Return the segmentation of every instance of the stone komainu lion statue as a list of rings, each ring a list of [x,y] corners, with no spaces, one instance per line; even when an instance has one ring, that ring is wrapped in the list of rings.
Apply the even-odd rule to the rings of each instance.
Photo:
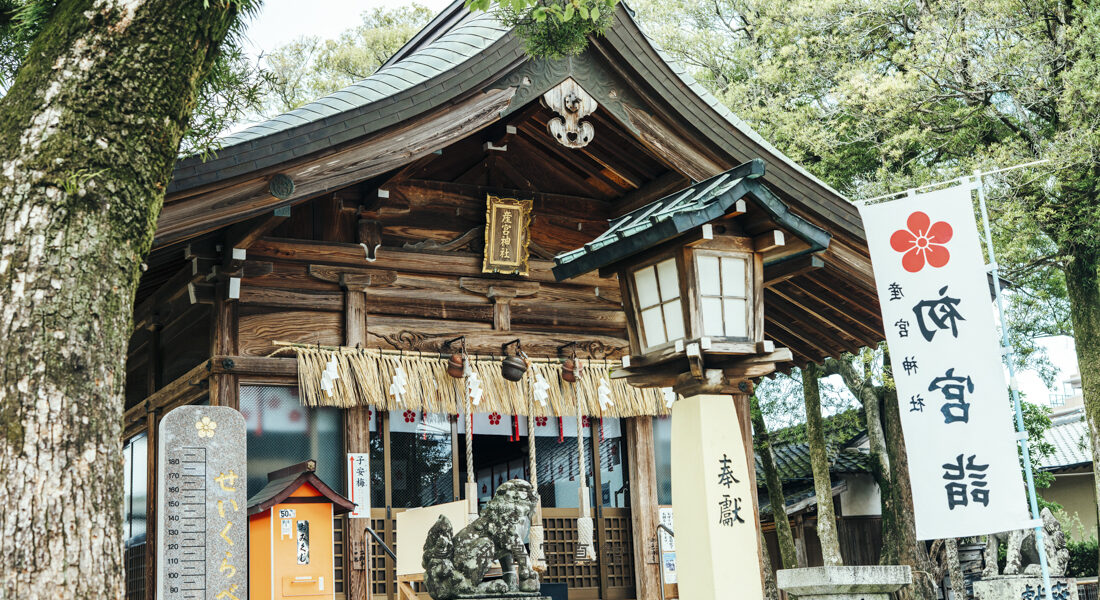
[[[1006,563],[1003,575],[1038,575],[1040,571],[1040,561],[1035,542],[1035,529],[1027,529],[1000,533],[988,536],[985,554],[986,562],[982,577],[989,578],[997,575],[998,566],[996,558],[998,545],[1002,542],[1007,544]],[[1061,525],[1048,508],[1044,508],[1041,512],[1044,529],[1044,547],[1050,574],[1057,577],[1065,575],[1069,560],[1069,554]]]
[[[434,600],[449,600],[465,595],[492,595],[521,592],[531,592],[536,596],[539,589],[539,577],[532,569],[523,544],[523,539],[540,498],[528,481],[516,479],[502,484],[476,520],[454,535],[450,520],[442,515],[429,531],[425,542],[422,565],[425,570],[424,580],[429,594]],[[506,578],[483,583],[485,574],[495,560],[499,560]]]

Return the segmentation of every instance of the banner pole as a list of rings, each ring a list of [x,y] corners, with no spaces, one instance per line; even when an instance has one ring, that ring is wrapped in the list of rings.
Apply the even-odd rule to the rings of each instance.
[[[1046,600],[1053,600],[1049,568],[1047,563],[1043,530],[1034,482],[1033,469],[1023,417],[1013,358],[1003,304],[998,265],[995,256],[984,190],[983,175],[980,170],[975,170],[974,175],[988,256],[989,266],[993,279],[993,283],[1002,336],[1002,348],[1006,359],[1009,376],[1009,384],[1014,408],[1018,442],[1022,451],[1029,503],[1035,531],[1036,550],[1039,558]]]

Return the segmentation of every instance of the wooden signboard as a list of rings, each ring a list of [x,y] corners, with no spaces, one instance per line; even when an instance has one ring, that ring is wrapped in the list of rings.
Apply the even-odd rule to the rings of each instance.
[[[529,200],[519,200],[488,195],[487,202],[483,272],[488,273],[515,274],[524,276],[528,275],[528,252],[530,217],[533,202]]]

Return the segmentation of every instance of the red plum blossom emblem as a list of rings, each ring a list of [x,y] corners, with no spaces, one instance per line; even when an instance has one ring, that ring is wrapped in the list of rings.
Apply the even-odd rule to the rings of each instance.
[[[407,423],[411,423],[415,422],[416,418],[416,413],[411,410],[406,410],[403,414],[404,421]]]
[[[499,425],[501,421],[501,416],[498,412],[494,412],[489,415],[488,420],[491,425]]]
[[[953,235],[953,229],[947,222],[939,221],[931,223],[929,216],[920,210],[909,215],[906,224],[908,228],[895,231],[890,238],[890,245],[896,251],[902,253],[902,265],[905,270],[912,273],[919,272],[926,264],[937,268],[945,266],[951,257],[945,244],[950,241]]]

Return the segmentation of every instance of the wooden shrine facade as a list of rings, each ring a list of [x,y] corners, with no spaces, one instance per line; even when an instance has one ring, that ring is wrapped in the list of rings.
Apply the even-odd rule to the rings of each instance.
[[[469,353],[500,355],[502,344],[518,338],[531,357],[556,360],[575,350],[582,359],[619,359],[629,348],[618,282],[594,273],[558,282],[551,273],[553,256],[584,245],[605,231],[609,220],[758,157],[767,167],[759,181],[794,215],[829,234],[827,247],[790,246],[782,259],[763,263],[765,338],[791,350],[794,365],[875,344],[884,337],[859,214],[841,196],[772,148],[655,48],[621,5],[612,28],[580,56],[559,61],[530,61],[518,40],[486,14],[470,15],[460,0],[451,5],[366,81],[227,138],[215,157],[178,162],[135,302],[134,328],[127,365],[125,438],[144,435],[153,449],[157,420],[174,406],[205,401],[240,408],[242,390],[257,386],[298,386],[298,363],[274,342],[396,350],[439,355],[448,341],[463,335]],[[594,567],[561,567],[549,577],[574,583],[574,598],[655,598],[659,579],[655,544],[658,520],[651,416],[621,418],[630,486],[629,507],[597,509],[598,535],[626,557]],[[527,276],[484,273],[486,199],[490,195],[531,201]],[[389,416],[371,423],[370,406],[341,408],[339,422],[345,452],[369,452],[378,443],[384,461],[383,500],[389,499],[393,482]],[[345,597],[394,597],[388,559],[376,547],[369,566],[359,570],[349,544],[342,551]],[[767,211],[751,208],[741,217],[744,233],[772,246],[805,244],[782,228]],[[142,564],[133,549],[131,598],[144,571],[145,598],[154,599],[155,531],[149,526]],[[564,508],[544,511],[548,534],[567,536],[577,511]],[[394,506],[374,505],[372,525],[394,542]],[[552,132],[578,121],[587,124],[587,143],[562,144]],[[146,522],[155,523],[155,484],[144,497]],[[570,95],[586,108],[580,117],[553,99]],[[145,480],[155,482],[155,452],[148,451]]]

